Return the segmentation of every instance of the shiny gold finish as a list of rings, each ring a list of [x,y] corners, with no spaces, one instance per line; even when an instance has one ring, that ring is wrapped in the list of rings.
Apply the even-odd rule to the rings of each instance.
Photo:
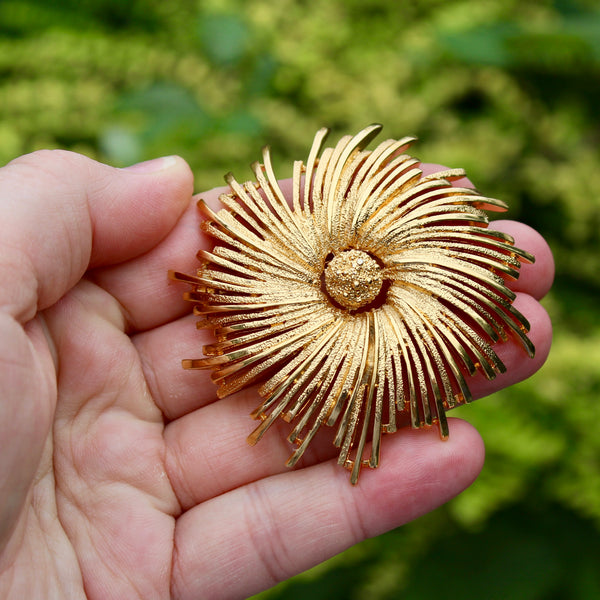
[[[347,309],[354,310],[364,307],[376,299],[381,290],[383,281],[383,274],[377,262],[366,253],[360,250],[350,249],[335,255],[325,269],[325,288],[332,299]]]
[[[279,416],[293,425],[288,439],[297,446],[286,464],[294,466],[322,425],[338,427],[334,443],[340,448],[339,463],[351,470],[351,482],[356,484],[362,464],[375,468],[379,462],[381,434],[396,431],[399,413],[408,413],[412,427],[419,428],[438,423],[442,439],[448,436],[446,410],[471,400],[465,377],[479,371],[490,379],[506,369],[492,348],[495,343],[517,336],[531,357],[534,353],[525,318],[511,305],[515,296],[504,280],[518,277],[521,261],[533,262],[534,257],[515,247],[510,236],[490,230],[484,210],[505,211],[504,202],[484,197],[474,190],[451,185],[465,174],[461,168],[423,177],[419,161],[403,153],[414,139],[386,140],[372,151],[364,149],[382,128],[374,124],[355,135],[343,137],[334,148],[322,148],[328,130],[318,131],[306,163],[294,162],[291,198],[287,199],[274,176],[268,148],[263,151],[263,164],[253,164],[256,182],[238,183],[230,173],[226,179],[232,190],[219,198],[225,208],[216,213],[200,201],[206,219],[201,228],[218,241],[213,250],[198,253],[203,264],[195,277],[174,272],[171,276],[194,286],[185,298],[195,303],[195,313],[203,317],[198,326],[214,329],[216,342],[204,348],[205,358],[183,361],[186,368],[212,369],[220,398],[260,381],[263,401],[251,415],[261,422],[248,440],[253,446]]]

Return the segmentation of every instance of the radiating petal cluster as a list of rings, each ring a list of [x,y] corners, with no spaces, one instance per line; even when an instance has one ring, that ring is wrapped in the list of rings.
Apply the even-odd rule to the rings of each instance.
[[[220,398],[260,381],[262,402],[252,414],[261,422],[248,440],[254,445],[279,416],[292,424],[289,440],[297,445],[287,464],[294,466],[322,425],[336,427],[335,445],[340,448],[339,463],[352,470],[351,483],[357,483],[361,465],[378,466],[382,433],[395,431],[401,414],[406,413],[415,429],[438,422],[443,439],[449,435],[445,410],[471,400],[465,377],[480,371],[489,379],[506,369],[492,348],[496,342],[517,335],[531,357],[534,352],[526,319],[511,305],[514,297],[504,280],[518,277],[521,261],[534,261],[531,255],[515,247],[509,235],[489,230],[485,210],[506,210],[504,202],[484,197],[474,190],[451,185],[465,174],[456,168],[424,177],[418,160],[404,153],[414,139],[385,140],[372,151],[365,149],[382,127],[374,124],[355,135],[343,137],[335,147],[323,147],[328,130],[318,131],[307,160],[294,162],[291,199],[286,197],[275,178],[268,149],[263,150],[263,164],[254,163],[255,182],[238,183],[230,173],[226,179],[232,191],[219,198],[224,207],[216,213],[200,201],[205,218],[201,229],[217,240],[213,250],[198,253],[203,264],[195,277],[177,273],[173,276],[194,286],[185,297],[196,304],[195,313],[203,317],[198,326],[214,329],[215,343],[204,348],[205,358],[183,361],[186,368],[212,369]]]

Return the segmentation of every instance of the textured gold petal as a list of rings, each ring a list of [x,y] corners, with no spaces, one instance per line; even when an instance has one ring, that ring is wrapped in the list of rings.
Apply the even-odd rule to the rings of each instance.
[[[286,198],[277,181],[268,148],[263,149],[262,162],[252,165],[255,181],[239,184],[231,173],[225,176],[232,192],[219,197],[224,208],[216,213],[201,201],[199,206],[205,218],[201,229],[216,240],[215,248],[197,253],[202,264],[195,276],[171,272],[172,277],[193,286],[183,297],[194,303],[199,327],[213,329],[216,341],[204,347],[204,358],[182,361],[186,368],[212,369],[220,398],[258,381],[263,400],[251,415],[261,422],[247,440],[255,445],[278,417],[290,423],[289,441],[297,446],[285,464],[294,466],[322,426],[337,427],[334,443],[340,449],[338,462],[351,471],[351,483],[357,483],[362,465],[379,466],[382,434],[397,431],[399,415],[406,413],[413,428],[428,427],[437,422],[442,439],[448,436],[446,410],[472,400],[466,379],[479,371],[490,379],[506,369],[492,347],[497,343],[517,338],[531,357],[534,353],[527,321],[512,305],[515,296],[504,280],[518,277],[522,262],[533,262],[534,256],[515,247],[512,237],[488,228],[487,210],[506,210],[504,201],[484,197],[476,190],[452,185],[466,173],[458,168],[423,176],[419,160],[404,153],[415,138],[384,141],[371,151],[366,148],[382,128],[374,124],[355,135],[342,137],[334,147],[324,147],[327,129],[317,131],[306,163],[297,160],[292,167],[292,198]]]

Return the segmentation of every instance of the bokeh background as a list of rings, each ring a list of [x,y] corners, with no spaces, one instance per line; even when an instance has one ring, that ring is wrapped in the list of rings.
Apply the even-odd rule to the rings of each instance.
[[[548,363],[538,375],[520,385],[454,412],[477,425],[488,447],[484,473],[470,489],[444,507],[400,529],[361,544],[319,566],[256,597],[264,600],[293,597],[320,599],[415,599],[590,600],[600,598],[600,325],[597,306],[600,287],[600,11],[597,0],[349,0],[1,0],[0,5],[0,164],[36,148],[67,148],[117,166],[176,152],[191,163],[199,190],[221,185],[223,173],[232,169],[241,179],[252,176],[248,165],[260,157],[260,147],[270,142],[277,172],[284,175],[294,159],[305,157],[314,132],[325,124],[333,129],[333,139],[373,122],[383,122],[386,136],[417,135],[421,140],[412,150],[425,161],[465,167],[479,190],[510,202],[510,216],[537,227],[551,243],[557,262],[556,286],[544,303],[555,323],[555,343]]]

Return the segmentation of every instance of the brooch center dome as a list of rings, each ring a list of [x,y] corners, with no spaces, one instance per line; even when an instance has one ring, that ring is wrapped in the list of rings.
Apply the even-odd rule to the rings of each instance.
[[[325,287],[327,292],[333,300],[343,307],[352,310],[359,309],[366,306],[375,300],[381,290],[383,282],[383,275],[381,267],[368,253],[354,249],[350,249],[337,254],[332,258],[325,270]]]

